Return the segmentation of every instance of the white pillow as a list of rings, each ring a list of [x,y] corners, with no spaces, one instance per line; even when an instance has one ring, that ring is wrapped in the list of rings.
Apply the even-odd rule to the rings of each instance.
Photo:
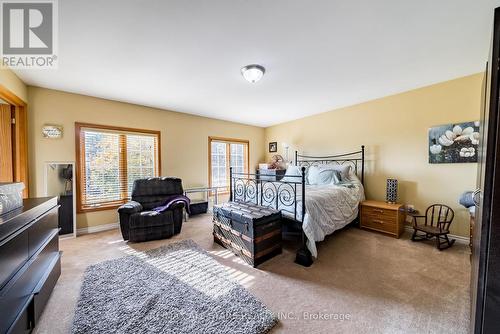
[[[341,165],[333,163],[332,164],[328,164],[321,167],[324,169],[332,169],[337,171],[340,172],[341,180],[342,181],[349,181],[350,178],[349,178],[351,170],[352,170],[351,165]]]
[[[302,174],[298,166],[289,166],[286,171],[285,175],[281,181],[286,182],[302,182],[302,178],[300,177],[288,177],[291,176],[301,176]]]
[[[349,179],[355,183],[357,183],[361,184],[361,182],[357,175],[356,175],[352,169],[351,168],[349,175]]]
[[[319,166],[319,172],[317,180],[317,184],[320,185],[338,184],[341,180],[341,176],[339,171],[334,168],[331,167],[331,165],[325,165],[323,166]]]
[[[319,167],[319,173],[317,179],[317,183],[318,185],[322,185],[331,184],[333,181],[333,176],[335,171],[332,169]]]
[[[320,171],[320,169],[316,166],[310,166],[307,171],[307,180],[308,184],[313,185],[319,184],[318,183],[318,179]]]

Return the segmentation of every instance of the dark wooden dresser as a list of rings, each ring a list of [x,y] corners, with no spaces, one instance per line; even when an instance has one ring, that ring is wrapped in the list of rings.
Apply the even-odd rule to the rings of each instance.
[[[57,198],[39,198],[27,199],[23,201],[23,207],[0,215],[0,333],[30,333],[36,325],[39,318],[61,273],[59,245],[58,240],[58,207]]]

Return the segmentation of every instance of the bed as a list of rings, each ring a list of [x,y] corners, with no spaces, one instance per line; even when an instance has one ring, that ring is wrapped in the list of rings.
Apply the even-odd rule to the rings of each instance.
[[[305,265],[312,265],[312,257],[317,257],[316,242],[322,241],[327,236],[351,223],[357,219],[359,204],[364,198],[364,146],[361,146],[361,150],[349,153],[325,156],[313,156],[300,154],[295,152],[295,168],[297,172],[289,174],[287,169],[287,174],[281,179],[266,177],[258,174],[234,173],[230,169],[230,200],[250,202],[281,210],[284,218],[284,231],[288,234],[299,234],[302,238],[303,246],[297,253],[296,262]],[[325,183],[318,185],[308,182],[313,170],[319,168],[323,170],[331,168],[335,169],[339,165],[344,170],[348,170],[349,175],[343,175],[343,182]]]

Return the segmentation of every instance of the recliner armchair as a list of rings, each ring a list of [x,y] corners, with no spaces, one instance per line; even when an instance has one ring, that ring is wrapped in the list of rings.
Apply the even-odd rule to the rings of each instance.
[[[168,177],[155,177],[157,178],[139,179],[134,181],[131,197],[131,201],[119,207],[118,211],[119,215],[121,232],[124,240],[128,240],[134,242],[139,242],[167,238],[180,233],[182,226],[184,204],[180,203],[174,204],[168,209],[162,212],[158,212],[151,210],[157,207],[161,206],[170,198],[175,195],[183,195],[182,180],[178,178]]]

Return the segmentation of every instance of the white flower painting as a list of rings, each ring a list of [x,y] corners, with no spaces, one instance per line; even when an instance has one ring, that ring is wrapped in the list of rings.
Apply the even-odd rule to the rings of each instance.
[[[479,130],[479,122],[467,122],[465,123],[453,124],[434,127],[429,129],[429,163],[458,163],[477,162],[477,148],[479,144],[480,137]]]

